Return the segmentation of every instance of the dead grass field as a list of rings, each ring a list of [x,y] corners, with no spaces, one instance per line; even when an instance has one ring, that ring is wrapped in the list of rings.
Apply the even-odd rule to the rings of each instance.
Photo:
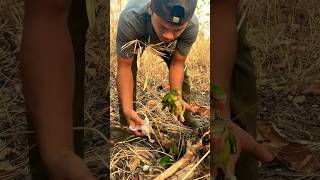
[[[251,0],[242,0],[244,5],[241,11],[247,32],[245,37],[251,45],[256,70],[258,91],[260,99],[259,104],[259,121],[271,124],[276,133],[290,143],[302,144],[296,153],[289,148],[281,157],[287,157],[277,162],[269,164],[262,164],[259,169],[260,179],[294,179],[298,180],[320,179],[319,164],[320,130],[320,98],[319,94],[320,84],[320,1],[316,0],[269,0],[265,1]],[[22,34],[23,10],[23,0],[1,0],[0,5],[0,171],[0,179],[25,179],[29,177],[27,137],[24,133],[27,129],[20,83],[17,58]],[[115,59],[114,38],[110,40],[110,86],[111,105],[110,109],[105,104],[105,84],[109,71],[106,67],[106,61],[107,42],[105,38],[107,13],[103,1],[99,0],[97,11],[98,21],[95,29],[87,35],[87,47],[85,113],[86,126],[107,135],[107,117],[101,115],[110,110],[111,121],[111,127],[118,127],[118,103],[115,86]],[[163,92],[159,91],[159,86],[163,86],[164,91],[168,90],[167,72],[165,64],[158,58],[146,53],[146,58],[142,58],[138,79],[138,110],[144,112],[149,118],[155,129],[168,131],[172,135],[177,134],[178,138],[184,132],[189,133],[191,129],[168,125],[170,121],[170,116],[167,112],[161,111],[160,103]],[[163,150],[157,143],[149,144],[146,138],[138,138],[127,142],[114,144],[111,149],[110,166],[116,170],[111,172],[113,177],[117,176],[131,178],[133,174],[129,167],[130,160],[139,158],[135,162],[131,161],[131,165],[137,162],[141,164],[135,167],[136,172],[142,174],[142,165],[149,164],[153,167],[155,174],[164,171],[156,162],[163,156]],[[188,65],[193,98],[202,105],[209,106],[209,41],[204,39],[198,39],[192,50],[188,59]],[[106,141],[94,131],[88,130],[86,134],[86,161],[94,173],[102,179],[107,175],[102,173],[108,165]],[[204,165],[199,165],[194,176],[205,176],[208,174],[201,174],[199,170],[207,170]],[[149,77],[147,91],[142,91],[146,75]],[[198,120],[204,123],[208,123],[208,118],[196,116]],[[309,158],[294,159],[297,154],[301,154]],[[310,161],[310,155],[314,161],[311,167],[306,167]],[[204,151],[197,156],[196,161],[204,155]],[[114,36],[114,30],[112,25],[110,34]],[[294,161],[300,166],[293,168]],[[302,150],[306,146],[310,151]],[[267,138],[259,136],[260,140]],[[275,140],[271,138],[273,146]]]
[[[292,162],[302,163],[303,159],[298,160],[294,158],[300,153],[306,157],[311,154],[315,158],[315,162],[319,162],[318,149],[320,138],[320,98],[319,94],[320,86],[320,39],[319,35],[320,29],[320,2],[315,0],[295,0],[291,1],[279,0],[257,1],[259,0],[246,0],[242,1],[246,6],[242,8],[241,13],[245,18],[247,32],[245,37],[252,46],[254,62],[256,66],[257,82],[259,97],[259,121],[271,123],[274,130],[286,140],[292,143],[304,144],[300,147],[309,147],[313,151],[308,153],[301,149],[289,150],[282,155],[281,163],[268,164],[260,168],[261,179],[320,179],[319,164],[307,165],[309,162],[299,168],[292,168]],[[310,166],[311,172],[307,172],[305,166]],[[275,139],[271,138],[273,144]]]
[[[180,152],[178,156],[172,159],[180,159],[185,148],[185,143],[187,139],[192,139],[186,135],[192,133],[191,129],[175,122],[169,112],[161,110],[161,100],[165,93],[169,91],[168,70],[166,65],[163,60],[147,48],[138,63],[137,88],[137,112],[143,112],[148,117],[156,135],[156,142],[152,144],[148,142],[147,138],[135,138],[130,134],[121,141],[114,141],[110,153],[111,153],[110,166],[112,179],[134,179],[140,177],[150,179],[154,178],[165,170],[159,163],[161,157],[167,154],[174,155],[166,149],[163,140],[159,135],[161,132],[170,136],[169,140],[178,139],[176,145]],[[204,36],[204,32],[200,32],[197,40],[187,58],[188,73],[190,77],[192,94],[191,98],[200,104],[209,107],[209,93],[210,43],[209,38]],[[119,107],[115,81],[117,60],[116,57],[115,40],[117,23],[117,13],[126,5],[121,1],[121,5],[117,4],[111,13],[111,30],[110,43],[111,49],[110,66],[111,108],[110,112],[111,124],[111,137],[116,136],[117,131],[120,126],[118,108]],[[208,162],[207,160],[201,163],[195,172],[189,178],[203,177],[205,179],[209,179]],[[181,170],[174,176],[170,179],[182,179],[201,158],[205,155],[206,150],[196,156],[194,161],[190,166]],[[209,124],[209,117],[193,116],[204,124]],[[144,165],[149,165],[152,170],[147,173],[142,170]],[[148,76],[148,83],[147,88],[143,92],[144,82]]]
[[[20,43],[22,35],[22,28],[24,8],[23,7],[23,0],[1,0],[0,3],[0,179],[4,180],[11,179],[30,179],[28,160],[28,150],[26,130],[27,130],[27,123],[25,120],[24,99],[21,92],[21,86],[18,68],[19,62],[17,59],[20,48]],[[85,129],[85,160],[94,174],[100,179],[106,179],[107,155],[107,142],[97,131],[101,132],[104,137],[107,133],[107,117],[105,114],[108,110],[106,99],[107,60],[106,53],[107,42],[106,38],[107,22],[106,5],[104,1],[98,0],[96,12],[97,14],[97,20],[95,29],[87,33],[86,58],[85,95]]]

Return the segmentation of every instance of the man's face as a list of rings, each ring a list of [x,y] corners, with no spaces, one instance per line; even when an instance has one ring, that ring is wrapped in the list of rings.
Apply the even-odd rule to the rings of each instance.
[[[160,41],[165,42],[171,42],[177,39],[183,32],[187,26],[188,22],[188,21],[181,25],[177,25],[166,21],[164,20],[156,14],[154,13],[152,13],[151,18],[152,25]]]

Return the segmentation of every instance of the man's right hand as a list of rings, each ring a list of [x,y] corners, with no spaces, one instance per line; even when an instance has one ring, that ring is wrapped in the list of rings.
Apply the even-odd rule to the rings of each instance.
[[[132,126],[133,127],[140,126],[144,125],[144,120],[139,117],[136,111],[132,110],[128,110],[130,111],[124,112],[125,118],[126,118],[128,127]],[[143,132],[142,134],[141,130],[135,130],[137,131],[133,131],[136,136],[143,136]]]
[[[236,164],[240,156],[240,151],[244,151],[250,154],[254,157],[259,161],[268,162],[272,161],[274,157],[272,153],[268,151],[264,145],[260,144],[249,134],[236,124],[230,121],[227,121],[225,125],[230,128],[231,128],[237,140],[238,147],[237,152],[236,154],[231,155],[232,159],[232,165],[231,170],[234,175],[235,172]],[[220,147],[219,142],[217,139],[212,138],[211,141],[212,145],[216,147]],[[212,166],[212,174],[216,174],[217,172],[217,168],[222,168],[220,167],[216,167],[213,163]]]

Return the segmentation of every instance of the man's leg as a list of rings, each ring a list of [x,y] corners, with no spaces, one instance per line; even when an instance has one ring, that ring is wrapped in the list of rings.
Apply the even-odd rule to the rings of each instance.
[[[257,104],[256,78],[252,61],[251,51],[247,45],[240,38],[238,45],[238,53],[232,76],[231,98],[230,102],[231,108],[232,118],[238,117],[234,121],[246,131],[255,138],[256,134]],[[236,167],[236,175],[239,180],[257,180],[257,161],[249,154],[242,152]],[[245,38],[243,33],[241,30],[239,37]]]
[[[189,69],[185,68],[184,75],[184,77],[182,89],[183,100],[190,104],[191,97],[191,92],[190,79],[187,72],[188,70]],[[201,123],[199,121],[193,120],[193,118],[191,112],[191,111],[186,110],[184,114],[185,122],[186,125],[195,129],[201,127]]]
[[[85,64],[85,51],[86,37],[86,33],[88,26],[88,20],[86,10],[86,0],[72,0],[69,16],[69,24],[70,32],[73,48],[75,60],[75,88],[73,106],[73,127],[80,127],[84,126],[84,94]],[[74,132],[74,146],[75,152],[79,157],[84,158],[84,145],[83,141],[84,135],[84,130],[78,130]]]
[[[74,86],[74,61],[73,52],[68,25],[68,14],[71,1],[59,0],[52,0],[48,1],[40,0],[26,0],[25,4],[26,8],[24,22],[24,28],[21,52],[21,71],[24,95],[26,100],[27,118],[31,127],[36,130],[36,136],[30,137],[30,145],[32,148],[30,154],[30,162],[33,179],[48,179],[48,173],[52,179],[78,178],[79,179],[92,179],[90,172],[82,160],[74,154],[72,127],[72,122]],[[37,146],[33,145],[37,142]],[[40,151],[40,157],[38,156]]]

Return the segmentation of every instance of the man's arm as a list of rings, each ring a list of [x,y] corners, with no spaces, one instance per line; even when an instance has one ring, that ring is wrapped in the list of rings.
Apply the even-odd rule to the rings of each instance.
[[[133,109],[133,87],[134,83],[133,78],[131,67],[132,67],[132,62],[133,62],[132,58],[124,58],[118,55],[118,59],[117,76],[116,80],[117,84],[117,88],[119,97],[123,111],[128,126],[133,125],[140,125],[144,124],[144,122]],[[144,135],[139,131],[134,131],[135,135],[140,136]]]
[[[211,61],[211,82],[213,82],[222,88],[226,94],[227,98],[225,112],[224,116],[228,119],[231,119],[230,106],[230,83],[232,75],[233,68],[235,61],[237,50],[237,39],[236,18],[236,14],[237,4],[238,0],[232,0],[228,1],[222,0],[215,0],[212,5],[213,9],[213,19],[212,17],[213,28],[211,36],[212,36],[214,40],[213,45],[213,51]]]
[[[134,60],[133,58],[135,49],[134,45],[127,46],[126,48],[122,48],[129,42],[133,40],[138,39],[139,35],[137,31],[134,23],[127,19],[128,14],[123,12],[120,15],[118,23],[117,32],[116,42],[117,58],[118,65],[117,70],[117,75],[116,79],[117,85],[117,89],[123,114],[125,117],[126,123],[130,128],[130,126],[143,125],[144,121],[140,118],[133,108],[133,95],[134,81],[132,71],[132,65]],[[142,136],[141,131],[134,131],[136,136]]]
[[[27,0],[26,4],[21,52],[21,62],[20,66],[23,89],[26,104],[27,116],[32,120],[32,124],[36,131],[38,145],[43,163],[51,179],[67,179],[71,178],[82,179],[94,179],[89,170],[81,159],[75,155],[73,147],[72,115],[73,111],[74,77],[74,59],[72,45],[67,22],[69,11],[71,1],[56,0],[44,1]]]
[[[125,58],[118,56],[117,78],[116,80],[118,93],[123,110],[123,111],[125,115],[129,113],[132,109],[133,111],[133,101],[132,103],[133,95],[133,78],[131,69],[132,63],[133,60],[129,58]]]
[[[210,81],[221,87],[226,94],[227,99],[226,106],[224,109],[224,117],[231,120],[230,101],[231,79],[237,51],[237,40],[236,17],[236,13],[238,0],[232,0],[228,1],[220,0],[214,0],[212,6],[213,17],[212,20],[213,28],[211,36],[213,37],[213,48],[211,62],[210,75]],[[242,129],[231,121],[227,121],[226,126],[232,129],[237,139],[239,148],[237,154],[233,158],[233,172],[241,151],[245,151],[252,155],[257,159],[263,161],[271,161],[273,158],[272,154],[266,150],[264,146],[256,142],[255,139]],[[212,173],[217,169],[212,168]],[[213,167],[215,166],[213,163]]]
[[[184,77],[184,68],[186,60],[186,56],[182,55],[178,50],[176,50],[172,58],[169,71],[169,77],[170,89],[176,89],[174,88],[182,89],[182,85]]]
[[[170,67],[169,72],[169,76],[170,88],[172,89],[177,88],[182,89],[184,78],[184,70],[187,56],[189,53],[193,45],[197,38],[199,27],[198,19],[196,15],[194,15],[191,19],[188,26],[186,28],[177,40],[176,49],[172,58]],[[189,107],[185,102],[185,105],[187,105],[186,109],[190,108]]]

